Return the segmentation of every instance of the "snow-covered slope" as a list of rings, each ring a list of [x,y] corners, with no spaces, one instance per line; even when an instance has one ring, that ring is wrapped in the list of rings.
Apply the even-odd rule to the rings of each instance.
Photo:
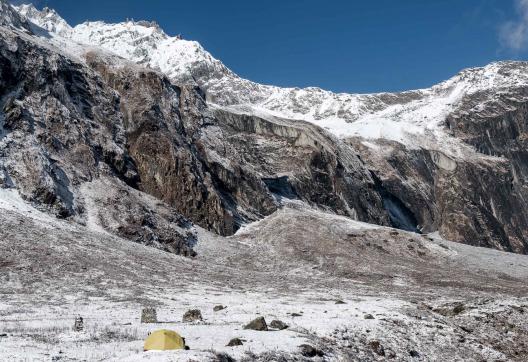
[[[102,22],[87,22],[71,28],[54,11],[46,9],[39,11],[29,5],[18,7],[20,13],[34,23],[46,29],[55,37],[66,38],[75,42],[99,47],[134,62],[158,69],[178,83],[196,83],[206,91],[209,102],[243,112],[264,116],[268,114],[286,118],[302,120],[314,123],[328,130],[339,137],[359,136],[370,139],[382,138],[397,141],[412,147],[438,148],[441,143],[450,144],[442,127],[446,116],[457,109],[459,102],[466,96],[491,89],[496,93],[504,89],[528,84],[528,62],[507,62],[493,63],[485,67],[464,70],[452,78],[431,88],[398,93],[360,94],[337,94],[317,88],[282,88],[259,84],[240,78],[205,50],[199,43],[168,36],[155,23],[130,21],[116,24],[106,24]],[[452,147],[444,147],[449,153],[453,153]]]
[[[71,29],[72,29],[62,17],[52,9],[46,7],[41,11],[37,10],[33,5],[23,4],[16,8],[20,14],[25,18],[29,19],[31,23],[53,34],[60,35],[68,38],[71,34]]]
[[[13,28],[28,30],[28,25],[15,9],[9,5],[6,1],[0,0],[0,26],[5,26]]]

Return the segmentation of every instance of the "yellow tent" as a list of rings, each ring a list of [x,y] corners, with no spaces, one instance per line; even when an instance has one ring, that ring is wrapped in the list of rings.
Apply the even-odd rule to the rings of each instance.
[[[163,329],[152,332],[145,341],[144,346],[144,351],[153,350],[164,350],[185,349],[185,342],[183,338],[177,333],[170,330]]]

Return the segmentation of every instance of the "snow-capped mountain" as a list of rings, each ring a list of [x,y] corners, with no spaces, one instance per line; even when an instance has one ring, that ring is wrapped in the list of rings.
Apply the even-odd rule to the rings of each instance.
[[[71,35],[72,28],[67,23],[59,14],[52,9],[45,7],[41,11],[36,9],[32,4],[23,4],[15,8],[22,17],[30,20],[31,23],[51,33],[52,34],[67,37]]]
[[[316,88],[298,89],[262,85],[240,78],[196,43],[167,35],[153,22],[67,24],[55,11],[26,5],[13,8],[0,1],[0,361],[145,361],[452,361],[525,361],[528,354],[528,254],[528,230],[528,91],[526,62],[504,62],[465,71],[432,88],[407,92],[364,95],[336,94]],[[158,327],[177,331],[185,340],[185,350],[144,351],[144,341]]]
[[[397,93],[337,94],[317,88],[282,88],[243,80],[205,50],[199,43],[167,35],[155,22],[131,21],[115,24],[88,22],[71,27],[53,9],[38,10],[29,4],[10,9],[0,0],[9,15],[2,22],[11,28],[3,36],[5,49],[25,49],[5,54],[13,79],[7,78],[1,105],[7,109],[1,116],[7,160],[0,164],[0,183],[15,185],[25,198],[51,204],[59,215],[78,218],[92,225],[132,235],[145,220],[130,219],[132,224],[99,225],[95,220],[108,210],[90,210],[90,206],[110,201],[83,184],[89,180],[106,177],[129,186],[163,201],[191,222],[227,236],[249,222],[258,220],[280,208],[284,199],[293,199],[361,221],[425,233],[436,232],[454,241],[524,253],[528,252],[528,189],[528,130],[526,105],[528,101],[528,62],[497,62],[481,68],[468,69],[431,88]],[[167,209],[152,208],[155,227],[140,239],[159,238],[158,245],[191,243],[184,219],[172,227],[182,231],[179,242],[167,238]],[[148,203],[145,198],[132,198],[119,205],[116,218]],[[28,77],[42,82],[30,92],[19,92]],[[83,138],[74,148],[73,132],[62,129],[74,127]],[[23,177],[27,169],[40,169],[35,178]],[[37,166],[26,164],[26,159],[38,159]],[[21,160],[19,152],[31,152]],[[82,159],[94,160],[86,167]],[[45,62],[40,54],[48,54]]]
[[[24,19],[24,17],[21,17],[18,11],[11,6],[5,1],[0,1],[0,26],[6,26],[11,28],[18,29],[28,30],[29,25]]]
[[[205,91],[209,103],[229,108],[231,112],[312,122],[341,138],[359,136],[368,139],[383,139],[397,141],[411,148],[437,149],[455,158],[467,158],[475,155],[471,148],[448,135],[445,128],[447,118],[459,109],[463,100],[475,94],[489,93],[477,106],[477,113],[484,103],[492,103],[501,92],[528,85],[528,62],[497,62],[484,67],[463,70],[452,78],[430,88],[397,93],[359,94],[332,93],[318,88],[283,88],[255,83],[239,77],[211,55],[199,43],[167,35],[156,23],[130,21],[114,24],[107,24],[103,22],[88,22],[71,27],[53,10],[46,8],[40,11],[31,5],[22,5],[16,8],[21,16],[47,31],[61,47],[76,55],[83,52],[86,46],[96,46],[130,61],[159,70],[177,84],[196,84]]]
[[[223,106],[230,106],[232,111],[253,114],[278,116],[284,118],[308,121],[326,129],[339,137],[359,136],[370,139],[387,139],[401,142],[411,147],[425,147],[442,148],[441,143],[445,141],[444,123],[448,115],[455,111],[464,97],[491,90],[495,91],[528,85],[528,62],[498,62],[484,67],[464,70],[450,79],[430,88],[399,93],[359,94],[337,94],[317,88],[284,88],[258,84],[239,77],[211,55],[197,42],[169,36],[155,23],[130,21],[116,24],[107,24],[103,22],[88,22],[71,27],[54,11],[47,9],[39,11],[29,4],[18,7],[20,13],[55,36],[72,40],[78,43],[99,47],[134,62],[159,70],[168,76],[176,83],[196,83],[206,92],[208,101]],[[444,152],[457,156],[459,147],[445,147]]]

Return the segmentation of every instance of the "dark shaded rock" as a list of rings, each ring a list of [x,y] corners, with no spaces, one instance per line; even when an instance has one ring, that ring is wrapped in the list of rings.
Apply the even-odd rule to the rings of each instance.
[[[216,305],[215,307],[214,305],[213,311],[215,312],[220,311],[228,307],[221,305]]]
[[[299,346],[300,352],[303,356],[312,358],[313,357],[319,356],[320,357],[324,356],[324,353],[321,351],[310,345],[306,344],[303,344]]]
[[[504,113],[492,110],[498,117],[490,117],[490,112],[484,107],[483,116],[464,110],[449,117],[447,123],[453,135],[485,151],[481,156],[454,159],[439,151],[411,150],[396,142],[381,140],[374,142],[388,151],[382,156],[371,148],[363,146],[358,138],[349,140],[378,179],[378,189],[390,195],[399,207],[393,208],[389,203],[384,204],[394,210],[391,216],[391,224],[398,227],[414,219],[420,231],[425,233],[439,231],[441,236],[448,240],[520,253],[528,253],[528,207],[518,202],[528,194],[527,181],[526,152],[522,146],[526,141],[523,135],[527,126],[525,119],[521,115],[528,106],[518,103],[504,107],[516,91],[512,89],[491,102],[498,102]],[[471,104],[476,107],[478,96],[474,100],[466,99],[462,109]],[[487,126],[497,132],[497,139],[491,137]],[[507,155],[512,158],[489,158],[488,155]],[[508,113],[517,108],[515,117]],[[472,190],[470,195],[464,190]]]
[[[371,314],[365,314],[364,317],[364,319],[375,319],[375,317]]]
[[[272,320],[269,326],[274,329],[281,330],[287,329],[289,326],[283,322],[279,320]]]
[[[385,356],[385,350],[384,348],[379,341],[375,340],[373,340],[368,343],[369,346],[374,352],[375,353],[380,356]]]
[[[345,304],[347,303],[341,300],[338,300],[334,303],[337,304]]]
[[[464,332],[469,333],[473,333],[473,328],[463,325],[461,325],[458,327],[464,331]]]
[[[95,223],[110,232],[134,241],[184,255],[192,255],[193,234],[192,225],[167,204],[162,211],[152,206],[146,213],[145,220],[141,220],[145,205],[152,204],[145,193],[129,192],[134,188],[138,188],[139,176],[136,164],[129,151],[129,138],[126,132],[126,118],[120,107],[122,100],[111,86],[103,82],[97,73],[78,62],[26,37],[22,37],[6,29],[0,33],[0,107],[5,114],[1,136],[9,140],[2,149],[1,181],[4,186],[11,187],[15,185],[21,196],[42,210],[50,212],[58,217],[86,223],[87,214],[92,215]],[[91,199],[103,195],[106,208]],[[96,194],[85,191],[84,185],[91,185]],[[95,187],[95,181],[102,181]]]
[[[302,316],[302,314],[296,313],[295,312],[290,314],[292,317],[298,317]]]
[[[268,329],[268,327],[264,317],[259,317],[248,323],[245,327],[244,325],[244,329],[254,330],[259,331],[267,331]]]
[[[74,331],[77,332],[83,331],[84,327],[84,323],[83,318],[79,316],[75,320],[73,328]]]
[[[269,176],[263,178],[268,189],[279,201],[282,197],[297,198],[312,204],[324,205],[337,213],[376,223],[388,224],[388,217],[382,206],[381,200],[374,189],[374,183],[369,172],[365,169],[353,149],[333,138],[313,125],[305,124],[301,127],[286,120],[276,121],[248,115],[233,114],[217,108],[214,113],[216,118],[220,121],[225,132],[231,136],[227,138],[234,150],[243,155],[247,164],[260,173]],[[289,174],[287,178],[277,175],[279,169],[281,174]]]
[[[234,338],[232,339],[231,339],[227,345],[228,346],[232,347],[233,346],[239,346],[243,345],[243,343],[241,339],[239,338]]]
[[[463,302],[458,302],[456,303],[439,307],[433,309],[434,312],[440,314],[444,316],[448,316],[452,317],[460,314],[465,311],[466,308]]]
[[[418,352],[415,350],[411,350],[410,349],[409,354],[412,358],[419,358],[420,356],[419,352]]]
[[[189,310],[183,314],[182,321],[185,322],[192,322],[201,321],[203,320],[202,316],[201,311],[197,309],[192,309],[194,310]]]

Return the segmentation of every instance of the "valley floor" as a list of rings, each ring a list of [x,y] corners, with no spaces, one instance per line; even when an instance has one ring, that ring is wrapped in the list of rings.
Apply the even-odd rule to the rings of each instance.
[[[177,256],[140,245],[69,222],[56,220],[24,204],[13,191],[0,190],[0,361],[140,361],[229,361],[228,355],[235,360],[290,361],[382,361],[525,361],[528,357],[528,257],[452,243],[433,236],[423,236],[361,223],[293,203],[262,221],[250,225],[228,239],[200,230],[195,259]],[[185,337],[190,351],[143,352],[143,341],[151,331],[163,328],[175,330]],[[244,325],[260,315],[268,321],[279,320],[290,326],[285,330],[255,331],[242,329]],[[159,324],[140,324],[141,309],[147,305],[157,308]],[[203,321],[184,323],[181,316],[189,309],[201,309]],[[314,357],[304,356],[299,346],[304,344],[312,346],[320,353]],[[75,333],[72,329],[76,316],[84,317],[84,331]],[[243,346],[227,347],[227,343],[236,336],[244,342]],[[215,312],[212,307],[222,304],[227,308]]]

